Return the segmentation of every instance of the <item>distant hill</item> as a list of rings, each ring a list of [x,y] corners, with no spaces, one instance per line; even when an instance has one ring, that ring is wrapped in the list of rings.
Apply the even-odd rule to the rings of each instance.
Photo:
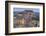
[[[38,20],[39,20],[39,14],[41,13],[37,12],[34,12],[36,17],[34,18]],[[16,15],[17,14],[19,13],[22,14],[26,12],[17,12],[17,11],[13,13],[15,17]]]

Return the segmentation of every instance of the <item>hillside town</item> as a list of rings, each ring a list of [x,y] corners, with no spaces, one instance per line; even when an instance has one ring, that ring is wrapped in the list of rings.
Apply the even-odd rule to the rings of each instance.
[[[39,18],[36,17],[34,11],[30,10],[24,10],[24,11],[16,13],[14,13],[13,21],[14,23],[14,27],[39,27]]]

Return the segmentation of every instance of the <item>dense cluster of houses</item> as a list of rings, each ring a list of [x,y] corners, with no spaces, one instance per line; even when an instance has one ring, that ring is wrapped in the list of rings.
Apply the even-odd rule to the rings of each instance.
[[[31,10],[24,10],[24,11],[17,13],[16,16],[13,17],[14,19],[13,23],[14,21],[14,27],[34,27],[39,26],[39,22],[40,21],[36,20],[35,16],[36,17],[33,11]]]

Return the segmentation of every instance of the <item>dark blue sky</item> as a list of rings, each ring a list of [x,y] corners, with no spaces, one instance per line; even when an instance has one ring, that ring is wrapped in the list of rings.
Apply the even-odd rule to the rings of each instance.
[[[21,11],[19,12],[26,10],[33,10],[35,12],[40,12],[39,8],[13,8],[13,11]]]

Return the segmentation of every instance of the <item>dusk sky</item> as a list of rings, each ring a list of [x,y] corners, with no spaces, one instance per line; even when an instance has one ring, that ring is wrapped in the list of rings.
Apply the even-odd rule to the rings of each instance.
[[[19,11],[20,12],[26,10],[33,10],[35,12],[40,12],[39,8],[13,8],[13,11]]]

